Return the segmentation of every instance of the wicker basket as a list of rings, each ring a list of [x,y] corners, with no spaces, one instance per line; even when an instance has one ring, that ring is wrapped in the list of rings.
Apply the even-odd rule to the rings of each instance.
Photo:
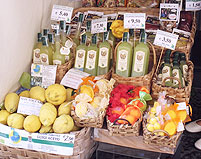
[[[168,136],[160,136],[156,135],[152,132],[148,131],[146,127],[146,121],[147,120],[143,119],[143,141],[147,144],[153,145],[154,146],[158,146],[160,148],[164,149],[166,147],[171,149],[175,149],[177,146],[179,140],[182,134],[182,132],[179,132],[173,136],[169,137],[167,132],[162,130],[158,130],[163,132]]]
[[[116,81],[115,85],[120,84],[124,84],[138,86],[143,86],[150,90],[151,85],[151,81],[156,68],[156,53],[153,45],[149,42],[148,42],[150,50],[149,67],[149,73],[144,76],[136,77],[123,77],[116,74],[115,71],[116,59],[117,47],[123,42],[119,42],[115,49],[114,58],[113,69],[112,76]]]
[[[96,148],[96,144],[91,138],[92,129],[90,128],[83,128],[82,130],[75,132],[75,140],[74,145],[73,156],[65,156],[52,154],[31,150],[15,148],[6,146],[2,144],[0,144],[0,150],[1,150],[0,154],[0,158],[7,159],[17,159],[15,158],[22,159],[89,159],[95,150]]]
[[[154,99],[157,99],[160,91],[161,92],[166,91],[167,95],[175,98],[176,102],[185,102],[189,103],[191,91],[192,84],[193,78],[193,71],[194,67],[193,63],[189,60],[187,60],[187,64],[189,69],[188,71],[187,82],[187,86],[183,88],[181,88],[181,85],[179,79],[171,77],[170,78],[170,79],[174,79],[179,81],[179,88],[165,87],[165,80],[169,78],[165,78],[161,85],[157,84],[157,69],[159,68],[161,61],[161,57],[160,60],[157,67],[156,72],[154,75],[152,82],[152,89],[151,94]],[[162,50],[161,56],[162,57],[163,52]],[[172,54],[175,52],[177,51],[173,51]]]
[[[134,125],[132,125],[126,120],[128,123],[129,124],[122,124],[118,125],[115,123],[119,120],[123,120],[121,119],[116,119],[113,123],[107,118],[109,117],[106,117],[107,123],[107,129],[109,130],[109,134],[112,136],[139,136],[140,130],[142,119],[142,112],[136,105],[135,107],[139,109],[141,113],[141,116],[139,120],[138,118],[138,122],[137,120]]]
[[[72,58],[67,62],[65,64],[59,65],[57,66],[56,79],[56,83],[60,83],[62,79],[67,72],[67,71],[73,67],[75,59],[75,55],[76,45],[70,37],[67,38],[72,42],[73,42],[73,45],[71,49]]]

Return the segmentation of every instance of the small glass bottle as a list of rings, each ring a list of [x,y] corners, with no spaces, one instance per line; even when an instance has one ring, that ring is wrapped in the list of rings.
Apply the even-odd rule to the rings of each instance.
[[[80,43],[80,38],[81,26],[83,21],[83,17],[84,17],[83,13],[80,13],[79,16],[77,27],[75,35],[73,39],[74,43],[78,46]]]
[[[40,50],[42,46],[42,41],[41,37],[42,39],[42,35],[43,34],[39,33],[37,35],[37,42],[34,47],[33,52],[33,63],[38,64],[42,63],[41,62],[40,57]]]
[[[172,68],[170,62],[170,58],[166,57],[165,56],[164,63],[165,61],[164,66],[162,70],[162,81],[167,77],[171,77],[172,75]],[[171,79],[167,79],[165,82],[165,86],[170,87],[172,86],[172,80]]]
[[[53,52],[55,51],[55,46],[54,48],[55,45],[54,38],[52,33],[49,33],[48,36],[49,43],[48,43],[51,48],[52,48]]]

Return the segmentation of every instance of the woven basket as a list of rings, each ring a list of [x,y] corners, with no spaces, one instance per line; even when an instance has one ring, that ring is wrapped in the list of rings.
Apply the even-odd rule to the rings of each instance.
[[[142,111],[139,112],[141,112],[141,116],[139,120],[138,118],[138,122],[137,120],[134,125],[128,124],[130,123],[126,120],[129,123],[127,124],[121,124],[117,125],[116,122],[120,119],[116,119],[113,123],[107,118],[109,117],[106,117],[107,123],[107,129],[109,130],[109,134],[112,136],[139,136],[140,130],[142,119]],[[137,106],[134,107],[138,108],[140,110]]]
[[[62,79],[67,72],[67,71],[73,67],[75,59],[75,53],[76,45],[70,37],[67,38],[72,42],[73,42],[73,47],[72,45],[71,52],[72,56],[70,60],[64,64],[60,65],[57,66],[56,79],[56,83],[60,83]]]
[[[116,59],[117,47],[123,42],[119,42],[116,47],[115,49],[114,58],[113,69],[112,76],[116,81],[115,85],[120,84],[124,84],[138,86],[143,86],[150,90],[151,85],[151,81],[156,68],[156,53],[153,45],[149,42],[148,43],[150,50],[149,67],[149,73],[144,76],[136,77],[123,77],[116,74],[115,71]]]
[[[90,128],[83,128],[82,130],[75,132],[75,140],[74,145],[73,156],[67,156],[52,154],[42,152],[31,150],[16,148],[6,146],[2,144],[0,144],[0,158],[11,159],[11,158],[14,159],[18,158],[19,159],[89,159],[95,150],[96,148],[96,144],[91,138],[92,129]]]
[[[175,149],[177,146],[179,140],[181,136],[182,132],[179,132],[173,136],[169,137],[170,136],[162,136],[156,135],[152,132],[148,131],[146,127],[146,121],[147,120],[143,119],[143,140],[146,144],[155,145],[153,146],[158,146],[160,148],[164,149],[164,147],[169,147],[167,148]],[[166,131],[160,130],[158,130],[163,132],[167,135],[168,133]]]
[[[194,67],[193,63],[189,60],[187,60],[187,64],[189,69],[188,71],[187,82],[187,86],[183,88],[181,88],[181,84],[179,87],[180,88],[165,87],[165,80],[169,78],[164,79],[162,85],[157,84],[157,70],[159,67],[161,62],[161,58],[163,53],[163,50],[157,67],[156,72],[154,75],[152,82],[152,89],[151,94],[154,99],[157,99],[160,91],[161,92],[166,91],[167,95],[175,98],[176,102],[185,102],[189,103],[191,91],[192,84],[193,78],[193,71]],[[179,79],[178,79],[174,77],[174,79],[178,80],[179,82],[180,83]],[[172,52],[173,53],[177,51]],[[172,76],[171,79],[173,79]]]

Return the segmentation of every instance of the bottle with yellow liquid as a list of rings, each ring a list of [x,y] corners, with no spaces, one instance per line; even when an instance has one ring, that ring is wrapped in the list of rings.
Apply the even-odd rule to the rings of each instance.
[[[47,37],[42,37],[42,46],[40,52],[40,54],[41,64],[48,65],[52,65],[53,63],[52,59],[53,53],[52,49],[48,46]]]
[[[81,27],[83,20],[84,16],[82,12],[81,14],[80,12],[77,26],[77,29],[75,35],[73,39],[74,43],[78,46],[80,43],[80,37]]]
[[[52,33],[49,33],[48,36],[48,40],[49,40],[48,44],[52,49],[54,53],[55,50],[55,46],[54,48],[55,45],[54,38]]]
[[[34,47],[33,52],[33,63],[38,64],[40,64],[41,63],[40,58],[40,50],[42,46],[42,41],[41,37],[42,39],[42,35],[43,34],[39,33],[37,35],[37,42]]]
[[[65,31],[66,27],[66,22],[64,21],[60,21],[60,30],[61,38],[61,42],[62,46],[65,46],[66,38],[66,29]]]

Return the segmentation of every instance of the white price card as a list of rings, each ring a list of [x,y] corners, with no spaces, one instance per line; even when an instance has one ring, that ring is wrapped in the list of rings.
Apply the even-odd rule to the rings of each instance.
[[[186,6],[185,10],[188,11],[196,11],[201,10],[201,0],[186,0],[186,4],[185,8]]]
[[[71,21],[71,20],[73,9],[72,7],[57,5],[53,5],[53,7],[51,15],[51,20],[59,21],[62,20],[66,21],[68,23],[72,22]]]
[[[53,30],[59,29],[59,24],[52,24],[51,26]]]
[[[124,28],[131,29],[145,29],[145,25],[146,15],[145,13],[124,13]]]
[[[93,34],[97,33],[106,32],[107,30],[107,18],[98,18],[100,19],[96,19],[92,20],[91,25],[92,25],[91,29],[91,33]]]
[[[168,49],[175,50],[176,45],[179,35],[174,34],[167,32],[159,30],[158,29],[155,37],[154,44],[155,45],[157,45]]]
[[[40,108],[42,107],[43,103],[40,101],[35,99],[24,97],[20,97],[20,100],[19,101],[17,113],[29,115],[34,115],[39,116]]]
[[[180,102],[182,103],[177,103],[178,105],[177,110],[186,110],[186,106],[187,107],[185,102]]]

